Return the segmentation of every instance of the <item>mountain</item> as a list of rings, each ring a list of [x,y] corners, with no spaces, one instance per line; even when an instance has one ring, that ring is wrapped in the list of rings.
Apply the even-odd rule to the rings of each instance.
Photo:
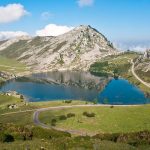
[[[150,72],[150,50],[146,50],[144,54],[138,58],[135,64],[136,64],[136,70],[140,70],[144,72]]]
[[[106,56],[111,55],[117,54],[117,51],[113,46],[106,38],[106,37],[90,26],[85,26],[81,25],[81,26],[75,28],[69,32],[59,36],[55,37],[33,37],[35,38],[27,37],[21,37],[3,42],[1,42],[0,47],[0,55],[2,55],[9,58],[14,58],[20,61],[25,63],[33,69],[38,71],[38,70],[42,71],[57,70],[88,70],[91,64],[92,64],[96,61]]]
[[[135,70],[136,72],[140,77],[141,78],[145,81],[149,83],[150,83],[150,50],[148,50],[136,60],[135,65]]]

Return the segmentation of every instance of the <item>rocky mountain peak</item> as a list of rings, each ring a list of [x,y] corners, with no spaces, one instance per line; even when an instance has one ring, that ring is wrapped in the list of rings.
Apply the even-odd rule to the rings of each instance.
[[[106,39],[107,38],[95,29],[90,26],[81,25],[62,35],[55,37],[37,37],[28,39],[20,40],[13,42],[12,43],[7,41],[9,44],[2,48],[0,44],[0,48],[1,50],[0,54],[9,57],[18,59],[20,61],[24,62],[31,67],[36,70],[41,70],[45,71],[54,70],[88,70],[91,64],[100,59],[106,56],[116,54],[117,52],[113,45]]]

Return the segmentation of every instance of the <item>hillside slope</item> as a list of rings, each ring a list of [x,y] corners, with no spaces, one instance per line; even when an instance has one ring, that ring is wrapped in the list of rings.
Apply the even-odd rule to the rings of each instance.
[[[135,63],[135,70],[139,77],[143,79],[145,81],[150,83],[150,50],[147,50],[144,54],[137,59]]]
[[[90,26],[85,26],[81,25],[81,26],[75,28],[71,31],[62,35],[55,37],[36,37],[32,38],[30,37],[26,37],[18,38],[14,40],[10,40],[6,41],[0,45],[0,55],[2,55],[9,58],[14,58],[22,62],[24,62],[29,66],[35,70],[39,71],[60,70],[88,70],[91,64],[104,57],[109,55],[113,55],[117,53],[116,49],[113,46],[104,36],[95,29]]]

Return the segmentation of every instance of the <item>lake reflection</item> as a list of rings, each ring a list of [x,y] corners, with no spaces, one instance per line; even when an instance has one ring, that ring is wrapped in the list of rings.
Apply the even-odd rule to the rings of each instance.
[[[108,83],[109,79],[102,77],[104,78],[97,77],[92,75],[88,72],[69,72],[65,71],[67,72],[50,72],[46,73],[34,74],[31,76],[15,79],[5,83],[1,88],[0,91],[4,91],[3,92],[11,90],[12,91],[16,91],[24,95],[28,98],[29,101],[37,101],[60,100],[70,99],[77,100],[85,100],[92,101],[98,98],[98,102],[104,104],[142,104],[149,103],[150,101],[149,99],[145,98],[144,93],[141,91],[136,87],[129,83],[128,81],[121,79],[116,80],[114,79]]]

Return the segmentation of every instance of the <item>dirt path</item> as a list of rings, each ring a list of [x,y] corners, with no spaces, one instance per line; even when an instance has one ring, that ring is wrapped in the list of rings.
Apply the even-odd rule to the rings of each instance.
[[[32,112],[36,111],[38,109],[33,109],[29,110],[26,110],[14,112],[10,112],[2,114],[0,114],[2,116],[15,114],[21,113]]]
[[[150,84],[142,80],[135,72],[134,68],[135,64],[134,64],[133,60],[131,60],[132,66],[131,70],[132,72],[132,73],[136,79],[149,88],[150,88]]]

